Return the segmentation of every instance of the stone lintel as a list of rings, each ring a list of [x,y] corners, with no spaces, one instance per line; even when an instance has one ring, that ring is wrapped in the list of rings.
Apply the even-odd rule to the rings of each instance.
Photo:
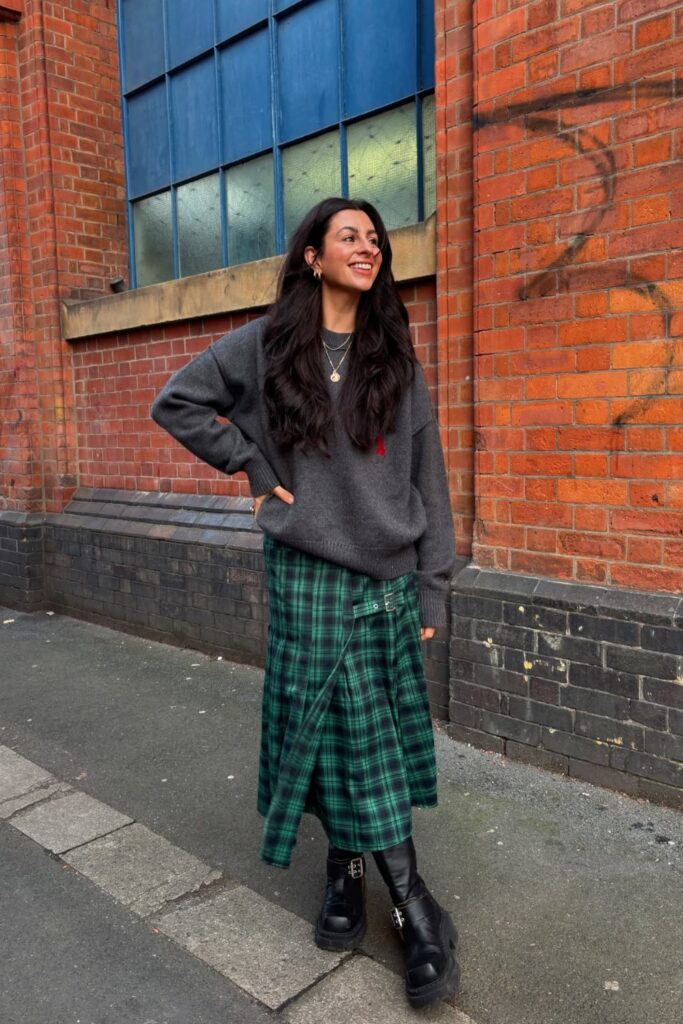
[[[65,339],[72,341],[82,338],[241,311],[264,309],[275,299],[277,280],[283,257],[279,256],[212,271],[202,274],[84,301],[63,301],[61,305],[62,332]],[[435,217],[427,221],[390,232],[393,255],[393,271],[398,283],[420,280],[435,275]]]

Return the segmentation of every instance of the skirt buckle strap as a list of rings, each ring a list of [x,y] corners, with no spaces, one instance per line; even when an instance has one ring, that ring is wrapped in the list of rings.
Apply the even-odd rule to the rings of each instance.
[[[394,612],[405,603],[405,594],[392,590],[384,593],[375,595],[353,606],[353,614],[354,618],[358,618],[382,612]]]

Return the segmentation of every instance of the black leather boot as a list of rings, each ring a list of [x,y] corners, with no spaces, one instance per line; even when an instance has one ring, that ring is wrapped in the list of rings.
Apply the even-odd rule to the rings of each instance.
[[[443,909],[429,892],[417,869],[415,848],[411,836],[401,843],[382,851],[372,852],[381,874],[389,888],[394,906],[391,919],[405,941],[406,991],[408,999],[413,1007],[423,1007],[456,991],[459,981],[459,968],[451,950],[457,943],[457,932],[448,912]]]
[[[359,944],[365,934],[366,928],[365,895],[365,861],[363,855],[330,847],[327,862],[327,886],[324,902],[316,924],[315,937],[316,944],[321,948],[329,950],[350,950]]]

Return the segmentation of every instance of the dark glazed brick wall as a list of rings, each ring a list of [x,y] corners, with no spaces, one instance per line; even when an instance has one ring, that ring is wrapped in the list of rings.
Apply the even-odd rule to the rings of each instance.
[[[251,664],[263,664],[267,626],[267,614],[260,535],[256,532],[246,499],[163,495],[140,492],[79,489],[63,515],[47,517],[45,528],[45,589],[51,608],[165,642],[180,644]]]
[[[47,522],[45,542],[46,594],[52,609],[165,642],[218,653],[236,661],[262,665],[267,627],[262,559],[259,552],[144,537],[55,526]]]
[[[450,677],[449,733],[455,738],[581,779],[674,806],[683,807],[683,598],[559,582],[467,567],[454,579]]]
[[[0,513],[0,603],[19,610],[30,611],[39,609],[43,603],[43,521],[41,516],[10,512]]]

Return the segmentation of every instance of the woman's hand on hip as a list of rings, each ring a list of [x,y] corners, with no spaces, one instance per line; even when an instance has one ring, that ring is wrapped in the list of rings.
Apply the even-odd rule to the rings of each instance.
[[[434,637],[436,631],[435,627],[421,627],[421,640],[424,641],[431,639]]]
[[[294,504],[294,495],[283,487],[278,485],[265,494],[255,497],[253,506],[254,516],[258,513],[259,509],[265,498],[271,495],[278,497],[281,500],[288,504]]]

